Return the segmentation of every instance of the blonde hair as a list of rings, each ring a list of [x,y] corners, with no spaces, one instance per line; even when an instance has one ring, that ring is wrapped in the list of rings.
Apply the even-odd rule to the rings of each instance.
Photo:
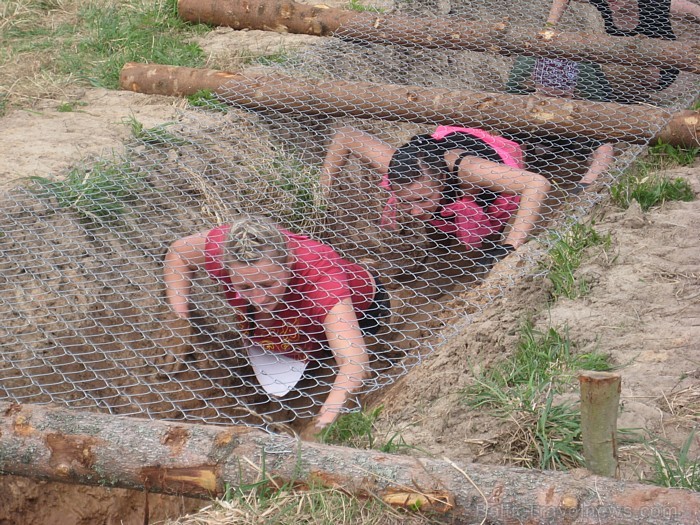
[[[247,264],[252,265],[257,263],[264,258],[270,259],[273,263],[286,267],[288,257],[287,238],[270,218],[259,216],[255,217],[242,217],[229,222],[230,228],[224,247],[223,259],[225,264]]]

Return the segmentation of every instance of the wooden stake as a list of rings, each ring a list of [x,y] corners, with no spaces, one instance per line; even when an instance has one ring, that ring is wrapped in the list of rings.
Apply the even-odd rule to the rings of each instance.
[[[621,377],[617,374],[602,372],[586,371],[579,375],[581,398],[581,427],[583,443],[584,456],[587,468],[595,474],[603,476],[613,477],[617,476],[617,418],[621,386]]]

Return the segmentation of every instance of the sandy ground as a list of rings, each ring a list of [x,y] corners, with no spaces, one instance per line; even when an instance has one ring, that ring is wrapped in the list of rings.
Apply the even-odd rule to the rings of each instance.
[[[606,205],[597,211],[595,230],[611,234],[612,246],[608,250],[594,249],[575,275],[591,283],[590,294],[577,300],[560,299],[554,305],[546,306],[551,285],[545,277],[525,278],[487,309],[451,351],[438,352],[398,382],[384,398],[386,432],[400,430],[407,442],[434,454],[474,461],[504,461],[504,441],[511,430],[511,424],[469,409],[461,401],[460,391],[472,381],[471,365],[493,362],[514,352],[519,327],[525,319],[532,318],[536,330],[545,331],[551,327],[568,334],[578,351],[608,354],[622,377],[621,411],[618,422],[619,428],[644,430],[657,437],[666,437],[678,445],[686,439],[700,418],[700,338],[700,234],[700,201],[670,203],[644,214],[636,206],[624,211]],[[638,446],[622,447],[623,473],[630,479],[646,478],[650,473],[650,466],[641,459],[643,452]],[[694,167],[674,169],[666,174],[671,177],[683,177],[690,180],[697,196],[700,192],[700,161]],[[699,444],[697,440],[691,451],[696,455]]]

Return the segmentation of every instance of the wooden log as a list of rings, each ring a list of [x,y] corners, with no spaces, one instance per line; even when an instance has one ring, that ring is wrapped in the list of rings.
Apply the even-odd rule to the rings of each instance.
[[[355,496],[375,495],[392,504],[420,500],[413,508],[429,508],[450,523],[474,523],[482,520],[491,524],[540,523],[583,525],[662,525],[700,523],[700,493],[631,483],[590,475],[476,464],[458,464],[450,460],[400,456],[371,451],[328,446],[302,441],[290,436],[268,434],[251,428],[198,425],[122,417],[41,406],[0,403],[0,472],[46,480],[92,485],[102,485],[202,497],[222,495],[225,484],[240,488],[260,481],[261,472],[265,472],[268,480],[293,483],[300,487],[315,483],[338,487]]]
[[[590,371],[586,371],[579,374],[579,378],[581,402],[581,426],[584,456],[587,468],[596,475],[615,477],[618,472],[617,449],[617,422],[621,385],[621,378],[619,374]]]
[[[504,55],[525,55],[643,66],[672,67],[700,74],[700,46],[696,43],[685,43],[640,37],[626,38],[613,37],[600,33],[554,33],[545,38],[515,28],[505,21],[478,21],[456,18],[420,18],[403,15],[352,11],[319,5],[300,4],[290,0],[178,0],[179,16],[186,21],[243,29],[253,29],[278,32],[322,36],[341,35],[346,38],[376,43],[427,48],[475,51]]]
[[[230,103],[253,110],[268,109],[284,113],[299,113],[314,116],[348,117],[433,124],[454,124],[475,126],[488,130],[589,137],[605,141],[619,141],[637,144],[648,144],[671,119],[673,113],[664,108],[562,99],[533,95],[527,96],[412,86],[382,85],[364,82],[334,81],[309,81],[275,73],[236,73],[150,64],[128,63],[121,70],[120,85],[122,89],[145,93],[178,96],[190,95],[197,91],[199,74],[203,77],[201,86],[206,86]],[[670,139],[682,136],[667,134]]]
[[[668,123],[654,138],[651,142],[663,142],[671,145],[692,148],[700,147],[700,110],[685,110],[674,114]]]

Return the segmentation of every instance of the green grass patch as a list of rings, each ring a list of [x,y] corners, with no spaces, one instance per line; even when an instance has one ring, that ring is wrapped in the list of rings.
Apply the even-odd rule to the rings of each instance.
[[[646,156],[635,163],[611,188],[611,198],[615,204],[625,209],[629,207],[633,201],[638,202],[643,212],[669,201],[692,201],[695,197],[692,188],[687,180],[681,177],[669,178],[657,172],[679,166],[689,166],[693,164],[700,153],[700,147],[686,148],[673,146],[665,143],[659,143],[649,148]]]
[[[611,196],[614,203],[619,206],[626,209],[635,201],[639,203],[641,209],[645,211],[669,201],[681,201],[688,202],[694,200],[695,196],[691,186],[686,179],[679,177],[671,179],[657,173],[627,173],[615,184],[611,188]]]
[[[700,458],[691,456],[689,452],[696,435],[696,430],[693,430],[679,449],[673,453],[660,450],[656,448],[653,449],[654,457],[654,476],[650,479],[651,483],[661,486],[671,488],[683,488],[696,491],[700,491]]]
[[[173,123],[160,125],[152,128],[145,128],[142,123],[132,116],[125,120],[125,123],[129,125],[131,129],[132,136],[150,146],[161,146],[165,147],[180,146],[192,143],[191,142],[167,130],[167,127]]]
[[[205,66],[205,54],[191,39],[209,29],[202,25],[187,24],[177,17],[177,0],[128,0],[123,2],[93,1],[63,6],[62,2],[9,2],[15,7],[5,29],[3,44],[9,56],[27,55],[29,59],[45,63],[47,72],[73,81],[77,79],[90,85],[114,89],[118,88],[119,73],[124,64],[130,61],[169,64],[178,66],[199,67]]]
[[[384,407],[380,406],[370,411],[353,412],[339,416],[336,421],[323,430],[318,436],[320,443],[340,445],[362,449],[373,449],[388,453],[395,453],[403,449],[411,448],[398,433],[394,433],[391,437],[385,440],[378,440],[375,434],[375,423]]]
[[[87,103],[78,101],[79,102],[66,102],[59,104],[56,109],[59,112],[71,112],[76,111],[78,107],[83,107],[87,105]]]
[[[498,417],[516,422],[516,429],[510,437],[507,448],[515,461],[525,466],[546,469],[564,469],[583,464],[580,437],[580,410],[578,403],[557,402],[557,397],[571,391],[573,380],[579,370],[612,370],[608,356],[598,353],[576,354],[565,330],[561,332],[553,328],[541,332],[534,330],[532,322],[528,321],[523,324],[517,349],[511,357],[484,371],[475,373],[474,383],[463,392],[463,401],[474,409],[486,410]]]
[[[249,57],[243,60],[243,64],[254,65],[270,66],[281,65],[289,65],[295,62],[296,58],[291,54],[283,50],[273,53]]]
[[[52,180],[42,177],[32,177],[38,195],[42,197],[52,197],[56,199],[59,206],[72,209],[82,218],[91,223],[98,224],[109,224],[119,220],[137,200],[151,189],[136,171],[127,164],[118,164],[102,161],[95,164],[87,169],[73,169],[64,180]]]
[[[323,212],[319,197],[321,193],[319,168],[303,162],[295,152],[280,148],[274,154],[270,162],[257,167],[258,176],[263,178],[285,195],[285,199],[276,206],[272,202],[270,209],[273,215],[288,228],[298,233],[313,233],[314,224],[316,220]]]
[[[291,487],[287,486],[269,491],[269,496],[261,500],[256,492],[242,492],[237,490],[233,496],[216,502],[213,508],[198,512],[197,517],[204,523],[209,517],[212,523],[261,523],[279,525],[315,524],[320,525],[382,525],[406,523],[407,518],[413,525],[434,523],[434,521],[418,514],[412,514],[409,519],[406,514],[398,511],[387,505],[379,499],[371,496],[360,499],[346,493],[341,489],[314,485],[301,490],[295,490]]]
[[[283,482],[269,475],[266,466],[266,455],[263,450],[262,458],[257,481],[235,486],[226,483],[224,494],[211,511],[205,511],[198,514],[201,519],[212,518],[212,523],[267,523],[281,525],[296,525],[300,523],[338,525],[403,523],[402,514],[379,499],[372,497],[357,498],[340,489],[326,486],[320,482],[303,480],[301,490],[297,490],[297,481],[293,479]],[[430,523],[428,519],[417,515],[412,517],[411,523]],[[297,472],[294,476],[299,476],[302,472]]]
[[[190,106],[204,109],[215,112],[226,113],[228,112],[229,106],[219,98],[210,90],[200,90],[191,95],[187,96],[187,99]]]
[[[358,12],[384,13],[386,10],[378,7],[364,5],[360,0],[350,0],[347,6],[347,9]]]
[[[151,62],[177,66],[202,67],[205,63],[204,54],[197,44],[187,42],[188,38],[200,31],[188,25],[177,17],[177,5],[175,0],[133,2],[126,5],[116,5],[105,2],[94,2],[86,5],[79,13],[79,22],[75,27],[75,37],[70,41],[71,53],[61,59],[62,72],[74,74],[95,86],[118,89],[119,73],[126,62]]]
[[[552,294],[554,298],[563,296],[572,299],[586,295],[589,291],[589,283],[582,279],[576,277],[575,272],[582,262],[588,248],[599,246],[609,250],[611,243],[611,238],[609,234],[603,235],[597,232],[592,225],[576,223],[555,242],[543,264],[547,272],[548,277],[553,285]]]
[[[642,162],[648,164],[651,168],[656,170],[670,168],[680,166],[689,166],[693,164],[700,153],[700,147],[691,147],[675,146],[663,142],[659,142],[649,148],[647,156]]]

